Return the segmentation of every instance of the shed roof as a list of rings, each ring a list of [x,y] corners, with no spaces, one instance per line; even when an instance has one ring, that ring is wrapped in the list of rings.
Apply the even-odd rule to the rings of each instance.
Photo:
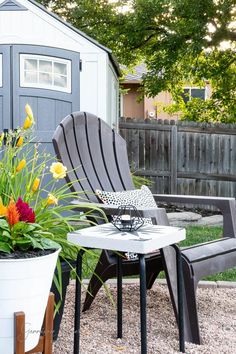
[[[146,74],[147,72],[146,64],[142,63],[136,66],[125,76],[124,83],[140,83],[142,80],[143,74]]]
[[[119,65],[115,57],[112,52],[112,50],[100,44],[100,43],[73,26],[69,23],[65,21],[57,15],[53,13],[48,10],[42,5],[38,3],[34,0],[27,0],[30,2],[57,20],[61,22],[61,23],[69,28],[92,43],[108,53],[109,58],[112,63],[115,70],[118,76],[121,76],[121,72],[119,66]]]

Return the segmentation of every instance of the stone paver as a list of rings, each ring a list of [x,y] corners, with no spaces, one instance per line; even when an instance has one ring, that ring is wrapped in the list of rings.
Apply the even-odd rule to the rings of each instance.
[[[197,222],[197,225],[201,225],[214,226],[222,226],[223,224],[223,216],[221,215],[211,215],[213,216],[203,217]]]
[[[217,287],[222,288],[236,288],[236,282],[224,281],[217,281],[216,284],[217,282]]]
[[[210,288],[214,289],[212,288],[217,288],[217,282],[213,281],[201,281],[198,283],[198,287],[201,288]]]
[[[167,213],[168,218],[171,226],[182,226],[184,227],[188,225],[215,226],[223,226],[223,216],[219,214],[220,215],[215,215],[204,217],[197,213],[191,212],[175,212],[171,213]]]
[[[213,289],[220,288],[236,288],[236,282],[226,281],[211,281],[201,280],[200,282],[199,280],[198,287],[201,288],[209,288]],[[138,277],[136,278],[126,278],[122,280],[123,284],[139,284],[139,279]],[[155,283],[157,283],[161,285],[167,285],[166,280],[167,279],[156,279]],[[117,282],[117,280],[115,279],[111,279],[107,280],[106,284],[108,284],[116,286]],[[89,281],[89,279],[83,279],[83,283],[84,285],[88,285]],[[72,283],[75,283],[75,280],[71,280]]]
[[[175,212],[167,213],[168,217],[170,221],[185,221],[189,222],[196,221],[200,220],[202,217],[200,214],[193,212],[188,212],[182,211],[184,212]]]

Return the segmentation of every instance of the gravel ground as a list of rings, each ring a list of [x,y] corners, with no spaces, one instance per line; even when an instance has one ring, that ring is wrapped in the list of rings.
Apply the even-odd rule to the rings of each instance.
[[[140,353],[139,316],[139,289],[137,285],[132,285],[125,284],[123,288],[123,340],[116,340],[116,310],[106,295],[104,290],[100,290],[90,310],[82,314],[81,319],[81,354],[117,353],[120,352],[127,354]],[[208,354],[236,354],[236,288],[230,289],[217,288],[217,289],[205,288],[207,289],[198,289],[198,295],[199,319],[203,344],[199,346],[190,343],[186,343],[186,353],[197,354],[195,353]],[[152,290],[148,291],[147,300],[148,350],[148,354],[171,354],[178,353],[178,334],[166,285],[155,284]],[[68,288],[65,310],[59,336],[57,341],[54,345],[54,354],[73,354],[73,326],[74,284],[72,283]],[[109,285],[111,294],[115,297],[116,293],[114,285]]]

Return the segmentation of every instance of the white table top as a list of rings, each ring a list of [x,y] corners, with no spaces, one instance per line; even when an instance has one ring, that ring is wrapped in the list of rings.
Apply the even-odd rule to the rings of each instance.
[[[106,224],[90,227],[84,229],[69,233],[67,237],[69,241],[82,247],[95,248],[126,252],[133,252],[141,254],[145,254],[150,252],[181,241],[185,239],[186,235],[185,229],[177,227],[154,225],[144,225],[139,230],[131,232],[123,232],[116,229],[114,225],[109,223]]]

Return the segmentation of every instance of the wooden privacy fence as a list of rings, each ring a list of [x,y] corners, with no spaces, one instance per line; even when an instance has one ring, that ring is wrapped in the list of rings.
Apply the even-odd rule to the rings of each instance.
[[[153,182],[152,189],[153,193],[182,194],[186,194],[210,196],[228,196],[235,197],[236,193],[236,124],[208,124],[202,123],[155,120],[126,119],[122,118],[120,121],[120,133],[127,142],[128,153],[130,164],[137,175],[147,177]]]

